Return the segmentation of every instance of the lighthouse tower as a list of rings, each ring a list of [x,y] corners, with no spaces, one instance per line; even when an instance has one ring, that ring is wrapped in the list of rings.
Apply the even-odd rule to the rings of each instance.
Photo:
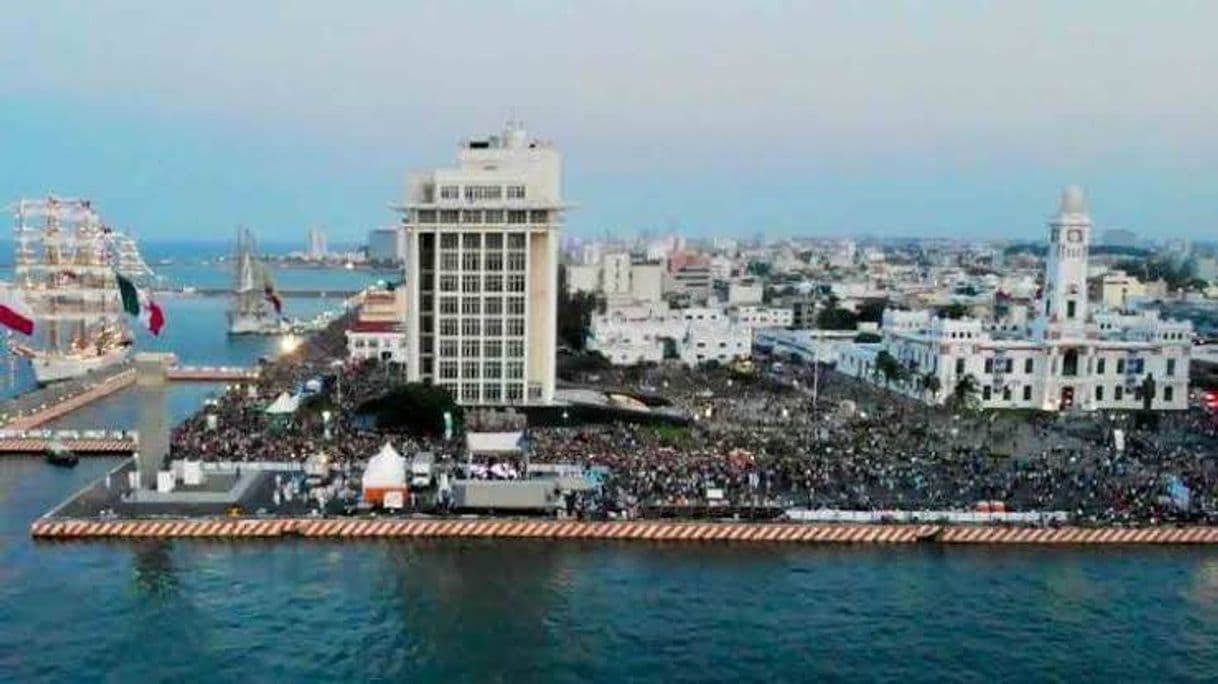
[[[1093,227],[1087,212],[1084,194],[1080,187],[1071,185],[1063,191],[1059,213],[1049,220],[1050,240],[1041,305],[1039,329],[1046,338],[1058,340],[1084,340],[1088,317],[1087,278],[1088,251]]]

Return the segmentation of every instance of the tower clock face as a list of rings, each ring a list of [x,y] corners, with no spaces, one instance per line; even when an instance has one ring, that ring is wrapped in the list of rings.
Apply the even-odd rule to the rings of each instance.
[[[1068,241],[1074,243],[1080,242],[1082,238],[1082,234],[1080,230],[1076,229],[1070,229],[1067,234]]]

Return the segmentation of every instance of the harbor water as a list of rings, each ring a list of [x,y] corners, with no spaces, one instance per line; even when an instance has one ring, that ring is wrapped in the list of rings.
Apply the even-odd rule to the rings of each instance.
[[[0,459],[0,680],[17,682],[138,681],[565,681],[903,681],[1214,681],[1218,657],[1218,549],[1180,547],[1068,548],[795,545],[471,540],[337,542],[167,541],[36,543],[29,538],[28,522],[118,463],[112,459],[84,459],[76,469],[51,468],[38,458]],[[166,335],[156,342],[193,364],[246,364],[274,351],[276,339],[227,339],[223,329],[223,298],[168,298]],[[61,427],[131,427],[137,423],[140,397],[134,388],[64,418]],[[196,409],[215,385],[173,384],[169,393],[168,415],[177,420]]]

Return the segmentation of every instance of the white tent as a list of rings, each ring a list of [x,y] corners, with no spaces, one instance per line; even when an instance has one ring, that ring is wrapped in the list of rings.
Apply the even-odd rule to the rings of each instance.
[[[290,414],[295,412],[299,406],[300,400],[299,396],[295,396],[291,395],[287,392],[282,392],[274,402],[265,409],[265,413],[273,415],[277,415]]]
[[[387,442],[376,455],[370,459],[365,469],[362,481],[363,497],[366,501],[375,502],[380,502],[386,493],[392,491],[406,491],[407,475],[407,461]]]
[[[500,453],[518,453],[522,451],[521,446],[523,431],[513,431],[511,432],[466,432],[467,451],[471,453],[483,453],[487,454]]]

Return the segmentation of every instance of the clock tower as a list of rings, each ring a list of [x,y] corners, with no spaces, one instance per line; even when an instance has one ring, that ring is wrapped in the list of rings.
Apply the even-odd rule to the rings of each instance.
[[[1040,314],[1043,325],[1039,327],[1048,334],[1059,339],[1084,339],[1088,313],[1087,272],[1088,252],[1093,224],[1087,213],[1084,195],[1080,187],[1071,185],[1063,191],[1059,213],[1049,221],[1050,237]]]

